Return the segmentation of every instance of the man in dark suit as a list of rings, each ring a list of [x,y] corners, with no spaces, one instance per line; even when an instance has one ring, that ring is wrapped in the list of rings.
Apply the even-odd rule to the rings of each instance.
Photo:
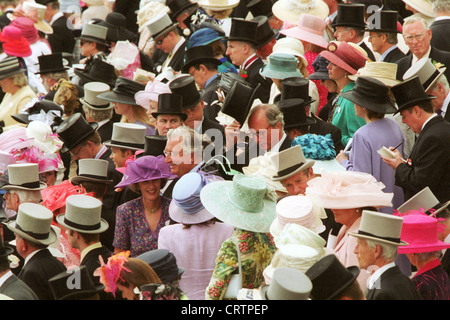
[[[432,100],[433,108],[436,113],[444,118],[448,122],[450,122],[450,111],[449,107],[450,101],[450,88],[448,80],[445,75],[441,75],[439,78],[426,92],[431,95],[437,97]]]
[[[39,300],[53,300],[53,294],[50,288],[48,280],[59,273],[66,271],[64,264],[51,254],[47,247],[58,240],[56,229],[51,225],[53,218],[53,213],[48,209],[42,205],[31,203],[20,204],[16,220],[8,224],[8,228],[13,231],[16,237],[16,248],[19,255],[26,261],[22,269],[17,277],[30,287],[37,296]]]
[[[432,24],[430,25],[430,29],[432,32],[431,46],[439,50],[450,52],[450,39],[448,36],[448,32],[450,29],[450,10],[447,0],[433,0],[432,4],[436,17]]]
[[[390,88],[391,89],[398,104],[398,111],[402,117],[402,121],[408,125],[412,131],[418,135],[415,142],[409,159],[403,160],[399,152],[394,149],[395,157],[391,158],[382,157],[385,162],[395,170],[395,184],[403,188],[406,201],[421,190],[428,186],[438,200],[442,203],[450,200],[450,124],[434,112],[431,100],[433,98],[427,95],[418,77],[414,77]]]
[[[366,294],[366,300],[421,300],[421,297],[415,286],[408,276],[402,273],[399,268],[395,263],[398,250],[398,246],[407,244],[400,240],[401,231],[403,222],[402,218],[395,216],[372,211],[363,211],[360,226],[358,232],[349,234],[357,238],[357,245],[355,249],[360,269],[367,269],[371,266],[377,266],[379,269],[372,274],[368,281],[368,290]]]
[[[44,17],[45,21],[49,22],[53,30],[53,33],[48,35],[47,39],[49,43],[53,53],[59,52],[72,54],[74,50],[75,43],[75,39],[73,34],[71,30],[68,26],[69,23],[68,20],[60,10],[60,5],[59,1],[55,0],[38,0],[37,3],[48,6]]]
[[[405,20],[403,27],[403,35],[405,42],[409,48],[411,53],[398,61],[397,78],[399,80],[403,80],[403,76],[410,67],[419,59],[426,57],[428,57],[434,64],[439,63],[448,69],[444,72],[448,80],[450,77],[450,69],[446,66],[450,66],[450,52],[441,51],[431,46],[432,31],[427,27],[426,23],[423,19],[415,17],[410,17]]]
[[[272,83],[272,79],[263,77],[260,73],[260,69],[264,66],[263,60],[257,56],[256,52],[258,44],[257,39],[257,31],[258,23],[255,21],[233,18],[232,21],[229,38],[228,37],[226,54],[234,65],[239,67],[239,74],[247,80],[251,85],[255,86],[260,85],[255,98],[259,99],[262,103],[268,103],[270,95],[270,91]]]

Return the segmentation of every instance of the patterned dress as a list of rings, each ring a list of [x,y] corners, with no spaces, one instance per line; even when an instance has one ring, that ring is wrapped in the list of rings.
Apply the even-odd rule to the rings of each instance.
[[[204,295],[206,300],[222,300],[226,292],[229,281],[233,272],[238,269],[238,261],[236,247],[232,239],[237,240],[241,254],[242,272],[242,288],[246,288],[250,289],[257,288],[264,284],[263,271],[269,265],[276,250],[271,233],[257,233],[236,229],[230,238],[224,241],[216,257],[216,265],[209,284]]]
[[[130,250],[130,257],[135,257],[150,250],[154,250],[158,248],[158,238],[160,229],[166,225],[172,223],[169,214],[170,199],[161,196],[161,217],[155,230],[152,232],[147,222],[142,201],[142,197],[139,197],[123,204],[118,207],[116,213],[116,224],[113,245],[115,248],[123,250]]]
[[[416,286],[420,294],[424,300],[450,300],[450,283],[448,275],[442,267],[439,258],[430,262],[421,268],[412,279],[413,282]]]

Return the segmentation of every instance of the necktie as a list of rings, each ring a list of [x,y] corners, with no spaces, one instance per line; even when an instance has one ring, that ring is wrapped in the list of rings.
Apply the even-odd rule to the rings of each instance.
[[[436,114],[441,115],[442,114],[442,110],[441,109],[437,109],[439,110],[436,110]]]

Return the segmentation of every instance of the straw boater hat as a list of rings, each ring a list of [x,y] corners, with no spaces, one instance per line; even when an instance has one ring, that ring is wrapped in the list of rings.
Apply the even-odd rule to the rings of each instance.
[[[133,150],[143,150],[145,147],[145,141],[146,127],[142,125],[138,124],[130,123],[117,123],[117,122],[113,124],[113,128],[111,140],[105,142],[104,145],[108,147],[112,147],[123,148]]]
[[[426,91],[433,87],[433,86],[439,79],[443,75],[447,68],[448,67],[443,67],[439,68],[432,63],[427,57],[423,57],[417,61],[407,70],[403,76],[403,79],[406,80],[411,78],[415,76],[418,76],[421,83],[425,90]]]
[[[327,18],[329,14],[329,7],[324,1],[320,0],[277,0],[272,7],[272,11],[275,16],[279,19],[283,21],[287,21],[291,23],[296,24],[299,20],[302,14],[309,14],[317,17],[323,19]]]
[[[232,181],[215,181],[204,186],[200,193],[200,198],[205,208],[218,219],[235,227],[246,231],[267,233],[270,229],[271,224],[275,218],[275,201],[266,197],[267,186],[264,180],[259,177],[244,176],[242,173],[234,176]]]
[[[92,182],[109,184],[113,182],[113,180],[108,179],[108,166],[109,162],[107,160],[99,159],[80,159],[78,162],[78,171],[79,171],[78,175],[72,178],[71,181],[74,185],[78,185],[85,181]]]
[[[326,26],[326,22],[322,19],[316,16],[308,14],[302,14],[298,22],[297,26],[290,28],[281,30],[280,33],[286,36],[295,38],[303,41],[308,42],[323,48],[327,48],[329,42],[325,39],[324,34]]]
[[[349,234],[358,238],[371,240],[397,246],[404,246],[408,244],[400,239],[403,222],[403,218],[398,216],[367,210],[363,210],[360,225],[358,232],[350,232]]]
[[[39,168],[37,163],[15,163],[7,166],[8,174],[8,183],[1,188],[7,190],[27,190],[32,191],[45,189],[47,186],[45,183],[39,180]]]
[[[105,110],[110,109],[114,107],[112,103],[103,99],[98,98],[99,95],[105,92],[109,92],[111,90],[109,85],[105,83],[101,82],[90,82],[83,85],[84,91],[84,97],[80,98],[80,102],[84,105],[91,109],[98,110]]]
[[[275,270],[270,285],[264,285],[260,287],[260,295],[263,300],[308,300],[311,291],[313,287],[311,281],[304,273],[299,270],[287,267],[280,267]]]
[[[396,63],[382,62],[367,62],[364,67],[359,69],[356,74],[347,76],[350,80],[355,81],[360,76],[365,76],[374,78],[380,81],[386,85],[386,86],[390,87],[397,84],[402,81],[396,79],[396,75],[398,66]]]
[[[63,226],[64,228],[83,233],[93,234],[105,232],[109,227],[108,223],[101,217],[102,205],[101,201],[91,196],[79,194],[81,195],[70,195],[66,200],[66,210],[64,214],[61,214],[56,217],[57,222]]]
[[[302,150],[301,146],[298,145],[287,149],[280,152],[272,155],[271,159],[273,164],[277,171],[277,173],[272,179],[276,181],[284,180],[293,175],[299,172],[306,170],[310,168],[314,165],[314,161],[305,159]]]
[[[45,207],[41,205],[33,203],[21,203],[19,206],[16,220],[7,224],[8,228],[22,238],[29,241],[45,245],[49,245],[58,240],[55,228],[51,225],[53,218],[53,213]]]

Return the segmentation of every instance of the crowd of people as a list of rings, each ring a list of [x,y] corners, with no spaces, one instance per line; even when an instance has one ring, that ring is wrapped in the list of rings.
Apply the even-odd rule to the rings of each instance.
[[[164,0],[83,0],[0,0],[0,192],[2,196],[0,251],[0,298],[9,300],[450,300],[450,110],[450,31],[450,0]]]

